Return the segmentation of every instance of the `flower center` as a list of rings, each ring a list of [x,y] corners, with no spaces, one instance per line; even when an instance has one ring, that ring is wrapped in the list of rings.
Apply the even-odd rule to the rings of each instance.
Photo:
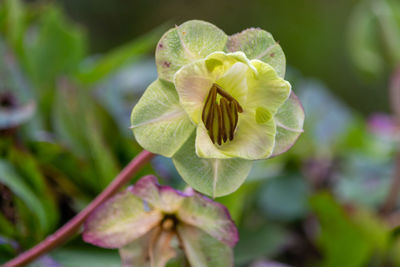
[[[177,218],[173,215],[168,214],[167,216],[166,214],[161,223],[161,226],[162,230],[167,231],[171,231],[175,230],[176,226],[178,223],[178,222]]]
[[[214,144],[218,143],[220,145],[228,140],[233,140],[235,131],[238,121],[238,113],[242,113],[243,109],[240,105],[237,100],[233,98],[230,94],[225,91],[218,85],[214,83],[211,88],[208,95],[205,100],[204,107],[202,113],[202,120],[204,123],[209,135],[211,139]]]

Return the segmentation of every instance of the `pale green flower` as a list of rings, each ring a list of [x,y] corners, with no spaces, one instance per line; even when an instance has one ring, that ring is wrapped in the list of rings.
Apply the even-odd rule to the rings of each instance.
[[[215,197],[228,194],[237,189],[247,176],[251,168],[253,160],[263,159],[283,153],[292,146],[302,131],[304,116],[303,110],[289,83],[283,79],[285,67],[285,59],[282,50],[269,33],[259,29],[251,29],[229,37],[214,25],[200,21],[189,21],[167,32],[161,39],[157,47],[156,58],[159,79],[150,85],[132,112],[132,128],[138,142],[147,150],[172,158],[178,171],[186,182],[198,191]]]

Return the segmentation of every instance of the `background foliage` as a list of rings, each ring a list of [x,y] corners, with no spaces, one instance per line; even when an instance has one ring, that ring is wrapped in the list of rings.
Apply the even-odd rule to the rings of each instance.
[[[287,266],[400,266],[399,216],[397,211],[381,212],[392,184],[399,132],[393,115],[376,113],[389,112],[389,79],[400,60],[400,6],[397,0],[330,1],[316,0],[289,1],[205,1],[198,3],[176,0],[172,1],[32,1],[2,0],[0,7],[0,262],[4,262],[43,239],[89,203],[141,149],[135,142],[129,128],[130,111],[144,90],[156,77],[153,55],[156,42],[167,28],[193,18],[208,20],[231,34],[247,27],[258,26],[271,32],[284,49],[289,66],[287,78],[302,101],[306,113],[305,132],[295,146],[288,153],[273,159],[258,162],[244,185],[232,195],[217,199],[228,207],[240,230],[240,241],[235,250],[236,266],[281,266]],[[120,266],[118,252],[95,248],[83,243],[79,235],[31,266]],[[182,189],[186,186],[178,175],[169,159],[157,157],[140,174],[157,174],[162,182]],[[399,201],[395,201],[395,207],[399,208]]]

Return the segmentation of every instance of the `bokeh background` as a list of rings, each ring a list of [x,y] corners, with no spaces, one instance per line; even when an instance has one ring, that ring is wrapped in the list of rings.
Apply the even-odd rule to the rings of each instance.
[[[396,0],[307,0],[187,1],[69,0],[47,1],[0,0],[0,264],[31,247],[66,222],[90,202],[141,149],[129,129],[131,109],[145,89],[157,76],[153,55],[157,41],[167,29],[190,19],[200,19],[212,22],[230,35],[250,27],[259,27],[272,33],[284,50],[287,61],[287,77],[304,106],[306,114],[305,131],[295,146],[286,154],[266,161],[258,162],[244,185],[232,195],[217,199],[228,207],[240,231],[240,241],[235,250],[236,265],[260,267],[308,266],[351,267],[400,266],[400,206],[398,194],[400,190],[400,155],[398,151],[400,108],[400,2]],[[77,234],[67,243],[30,266],[120,266],[117,251],[100,249],[83,243]],[[186,187],[168,158],[157,157],[140,174],[157,174],[162,183],[181,188]],[[178,258],[170,266],[181,266]]]

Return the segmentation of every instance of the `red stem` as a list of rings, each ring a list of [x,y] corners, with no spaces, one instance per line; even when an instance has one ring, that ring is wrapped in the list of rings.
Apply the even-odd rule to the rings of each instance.
[[[120,189],[120,187],[127,183],[136,172],[154,157],[153,153],[144,150],[127,165],[101,194],[96,197],[90,204],[67,223],[34,247],[16,257],[3,265],[3,267],[15,267],[24,266],[34,260],[65,242],[70,237],[79,230],[80,226],[90,214],[94,210],[106,200]]]

